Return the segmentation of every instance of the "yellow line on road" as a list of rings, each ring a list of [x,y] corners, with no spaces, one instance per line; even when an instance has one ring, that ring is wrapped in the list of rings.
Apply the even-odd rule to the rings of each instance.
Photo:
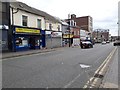
[[[94,73],[93,77],[90,78],[90,80],[88,80],[86,84],[85,84],[83,88],[88,88],[88,86],[89,84],[94,82],[95,80],[94,75],[95,75],[96,74],[100,72],[101,69],[103,72],[103,67],[105,69],[104,65],[105,67],[108,62],[109,64],[109,62],[114,54],[117,48],[117,47],[114,49],[113,49],[104,61],[100,66],[95,72],[95,74]]]

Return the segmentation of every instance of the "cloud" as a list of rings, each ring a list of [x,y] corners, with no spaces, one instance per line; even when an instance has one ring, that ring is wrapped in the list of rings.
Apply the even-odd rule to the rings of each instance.
[[[117,26],[116,22],[117,24],[118,10],[118,1],[120,0],[20,0],[18,1],[22,1],[30,5],[31,6],[44,11],[54,16],[58,17],[62,19],[64,19],[68,18],[68,14],[70,13],[71,14],[76,14],[77,16],[77,17],[90,15],[91,16],[93,17],[94,24],[93,22],[94,28],[100,27],[103,28],[109,28],[112,32],[112,30],[114,31],[113,29],[117,27]],[[114,34],[118,34],[116,33],[111,33]]]

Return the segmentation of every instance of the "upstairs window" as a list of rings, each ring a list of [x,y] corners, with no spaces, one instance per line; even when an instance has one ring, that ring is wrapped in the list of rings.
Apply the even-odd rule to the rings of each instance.
[[[58,25],[58,31],[60,31],[60,25]]]
[[[41,28],[41,19],[37,19],[37,28]]]
[[[22,15],[22,25],[24,26],[28,26],[28,16]]]
[[[52,24],[49,24],[49,30],[52,30]]]

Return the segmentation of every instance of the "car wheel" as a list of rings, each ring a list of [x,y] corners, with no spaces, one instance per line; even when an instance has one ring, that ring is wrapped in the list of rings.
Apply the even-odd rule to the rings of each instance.
[[[93,45],[90,47],[93,48]]]

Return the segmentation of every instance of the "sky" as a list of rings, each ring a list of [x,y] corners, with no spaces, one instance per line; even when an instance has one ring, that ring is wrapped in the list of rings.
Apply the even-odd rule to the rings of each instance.
[[[74,14],[78,17],[84,16],[88,16],[88,15],[92,17],[93,19],[93,30],[96,29],[100,28],[105,29],[109,29],[112,36],[116,36],[118,31],[118,24],[117,26],[118,18],[118,4],[119,0],[16,0],[19,1],[23,2],[30,6],[35,8],[46,12],[53,16],[59,17],[61,19],[66,19],[68,18],[68,14]]]

